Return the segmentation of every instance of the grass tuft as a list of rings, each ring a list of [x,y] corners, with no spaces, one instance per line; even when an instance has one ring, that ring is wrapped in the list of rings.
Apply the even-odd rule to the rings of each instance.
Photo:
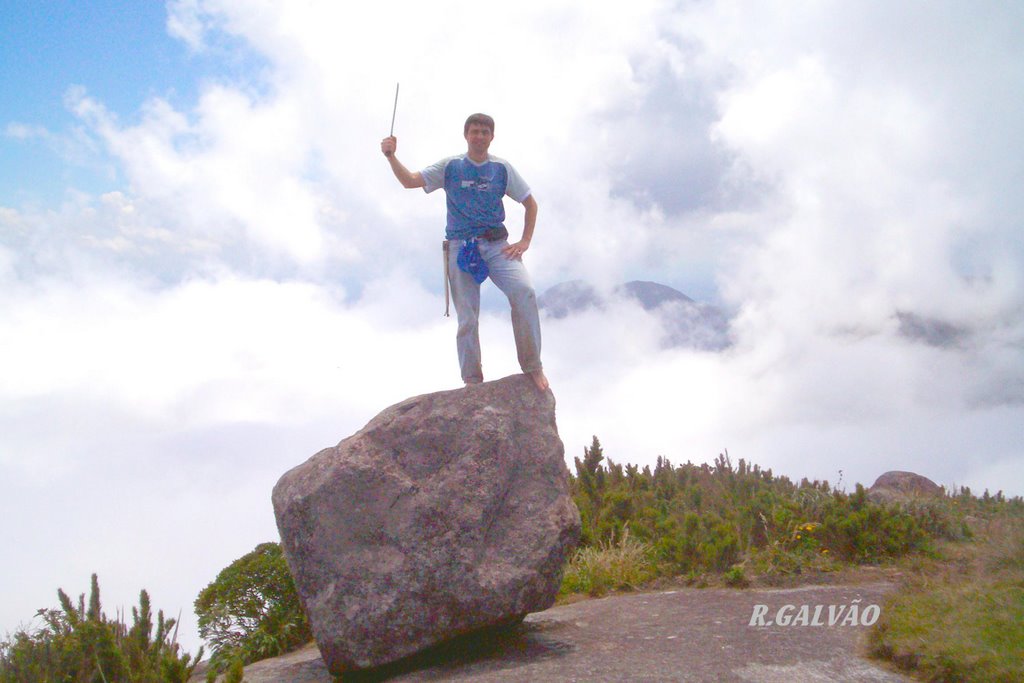
[[[631,537],[626,526],[619,539],[602,542],[594,546],[580,547],[573,556],[564,570],[561,594],[583,593],[593,596],[600,596],[612,590],[633,590],[653,578],[656,572],[650,559],[651,553],[650,546]]]

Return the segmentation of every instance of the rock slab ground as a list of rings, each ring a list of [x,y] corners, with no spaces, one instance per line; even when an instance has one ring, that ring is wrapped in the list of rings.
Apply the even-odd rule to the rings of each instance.
[[[555,401],[551,391],[539,392],[528,377],[519,375],[460,389],[417,396],[386,409],[354,435],[317,454],[280,478],[272,497],[283,549],[324,661],[333,674],[382,666],[434,645],[480,629],[520,622],[528,613],[545,610],[555,602],[564,563],[580,537],[580,518],[569,492],[569,478],[555,421]]]
[[[803,605],[843,606],[884,606],[884,596],[894,585],[883,581],[859,585],[834,585],[779,589],[690,589],[621,595],[560,606],[528,616],[522,624],[500,631],[469,637],[423,653],[380,670],[341,677],[341,681],[455,681],[471,683],[524,682],[708,682],[743,683],[864,682],[895,683],[914,680],[864,658],[864,641],[868,626],[749,625],[757,605],[767,605],[766,624],[783,606],[793,606],[792,615]],[[313,645],[286,656],[249,665],[244,672],[247,683],[329,683],[333,680]]]

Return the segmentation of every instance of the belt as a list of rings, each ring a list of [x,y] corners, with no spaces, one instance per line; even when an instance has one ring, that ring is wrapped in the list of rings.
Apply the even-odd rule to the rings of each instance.
[[[486,229],[478,238],[488,241],[499,241],[507,238],[509,234],[506,228],[502,226],[495,227]]]

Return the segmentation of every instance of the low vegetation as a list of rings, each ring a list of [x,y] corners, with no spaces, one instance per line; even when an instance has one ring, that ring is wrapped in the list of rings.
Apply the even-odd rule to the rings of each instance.
[[[93,683],[186,683],[203,653],[202,648],[194,658],[181,652],[176,640],[177,620],[167,619],[159,610],[154,630],[149,594],[141,590],[138,608],[132,608],[132,625],[127,625],[122,618],[109,619],[101,608],[98,578],[93,574],[88,602],[81,594],[76,606],[63,590],[58,589],[59,609],[41,609],[37,614],[38,626],[23,628],[0,644],[0,683],[38,683],[42,682]]]
[[[730,585],[744,586],[752,575],[768,580],[812,572],[826,572],[854,564],[877,564],[914,553],[933,554],[936,541],[966,539],[971,532],[960,515],[944,500],[885,506],[871,503],[860,483],[851,494],[824,481],[793,481],[740,460],[735,467],[725,453],[712,464],[674,466],[659,456],[654,467],[623,466],[606,459],[596,436],[582,459],[576,457],[571,489],[582,518],[581,547],[569,563],[562,593],[585,592],[594,595],[635,584],[636,576],[680,578],[699,584],[717,576]],[[590,566],[599,569],[601,576],[587,577]],[[630,566],[616,569],[615,562],[625,562]]]
[[[629,590],[638,588],[652,579],[655,574],[652,558],[652,546],[630,537],[628,527],[624,527],[621,538],[602,541],[595,545],[580,547],[566,567],[563,578],[562,591],[569,593],[601,594],[611,590]]]
[[[916,558],[906,566],[904,582],[883,607],[880,619],[869,636],[871,653],[927,680],[936,681],[974,681],[1009,682],[1024,681],[1024,520],[1019,506],[1003,505],[987,514],[974,503],[975,523],[979,528],[976,542],[944,545],[933,558]]]

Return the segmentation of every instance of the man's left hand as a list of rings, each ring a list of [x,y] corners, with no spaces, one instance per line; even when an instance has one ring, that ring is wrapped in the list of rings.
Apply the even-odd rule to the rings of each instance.
[[[505,246],[502,251],[507,258],[517,260],[521,260],[522,256],[529,247],[531,243],[527,240],[521,240],[518,242]]]

